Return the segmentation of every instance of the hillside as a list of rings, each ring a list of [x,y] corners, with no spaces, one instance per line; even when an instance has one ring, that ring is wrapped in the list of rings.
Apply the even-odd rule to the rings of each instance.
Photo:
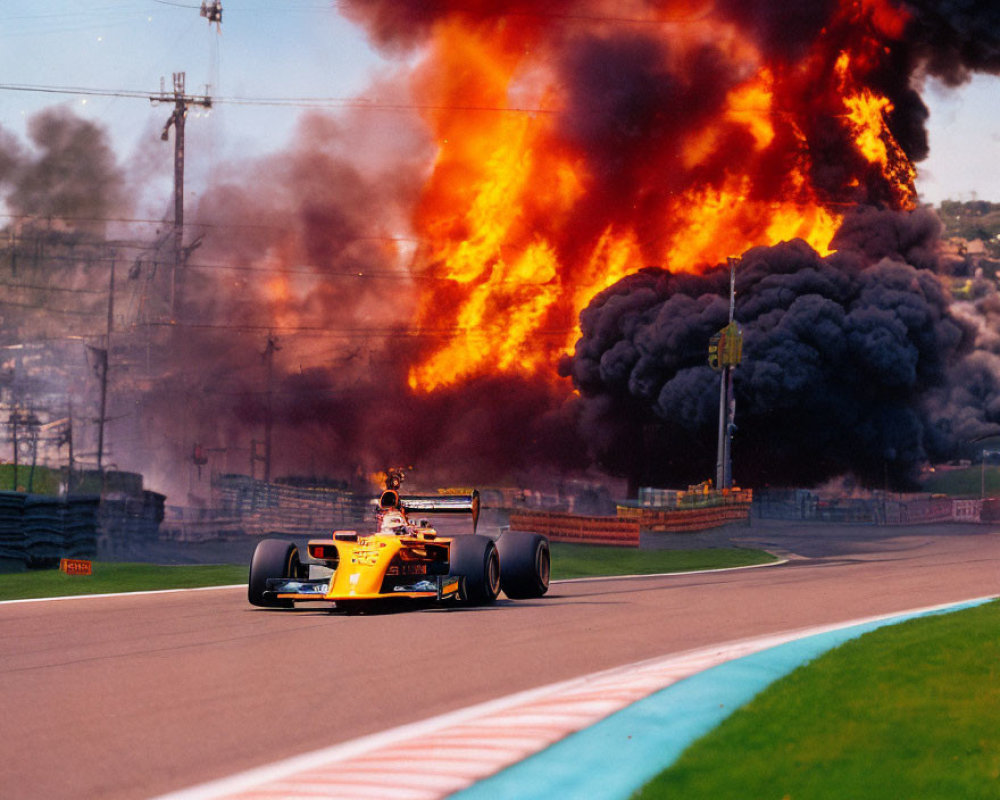
[[[945,227],[944,238],[958,237],[968,241],[981,240],[984,244],[987,254],[994,258],[1000,257],[1000,203],[979,200],[963,202],[948,200],[941,203],[937,211]]]

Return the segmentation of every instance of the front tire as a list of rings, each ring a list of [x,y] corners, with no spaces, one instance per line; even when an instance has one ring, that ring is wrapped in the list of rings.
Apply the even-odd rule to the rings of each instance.
[[[507,531],[500,536],[497,542],[501,565],[501,587],[509,599],[529,599],[542,597],[549,589],[551,557],[547,538],[535,532]]]
[[[499,594],[501,586],[501,571],[499,555],[495,544],[489,537],[477,535],[463,535],[455,538],[450,545],[450,574],[454,576],[463,576],[465,580],[464,601],[471,605],[488,605],[495,602]]]
[[[294,606],[294,602],[290,600],[265,599],[264,595],[268,579],[300,577],[301,565],[297,546],[293,543],[275,539],[265,539],[258,544],[251,559],[248,587],[248,599],[251,604],[259,607],[282,608],[290,608]]]

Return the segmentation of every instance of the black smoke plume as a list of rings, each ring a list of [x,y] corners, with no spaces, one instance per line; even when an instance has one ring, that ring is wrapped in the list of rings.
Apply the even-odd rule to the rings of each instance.
[[[958,436],[1000,430],[996,407],[984,415],[984,399],[996,406],[996,379],[983,367],[972,324],[953,313],[938,276],[926,268],[939,228],[931,211],[904,213],[867,211],[849,217],[834,243],[840,250],[824,259],[801,240],[751,249],[743,257],[737,271],[735,317],[744,332],[743,364],[735,370],[736,425],[733,448],[736,480],[747,485],[809,485],[850,472],[867,485],[911,486],[921,463],[954,455]],[[628,277],[598,295],[581,315],[582,337],[563,368],[581,392],[583,432],[593,444],[595,455],[607,469],[658,485],[681,485],[714,475],[720,377],[706,363],[708,338],[728,322],[728,268],[720,267],[696,277],[650,268]],[[968,381],[969,374],[979,374],[984,385],[978,397]]]
[[[703,10],[753,42],[777,77],[778,105],[812,110],[793,127],[775,118],[775,143],[754,167],[754,194],[787,198],[793,189],[776,183],[801,141],[810,155],[809,179],[821,200],[840,210],[853,205],[832,245],[838,252],[824,259],[799,240],[746,252],[740,268],[736,315],[746,334],[743,366],[736,372],[737,460],[744,482],[807,484],[850,471],[870,485],[910,485],[921,462],[955,455],[960,440],[998,430],[996,349],[988,309],[996,294],[986,291],[974,307],[954,308],[936,276],[940,227],[929,211],[907,212],[879,169],[864,163],[841,119],[844,113],[831,64],[850,45],[864,86],[889,99],[886,123],[905,157],[914,164],[927,156],[926,109],[918,91],[928,75],[957,86],[977,71],[1000,73],[1000,10],[973,0],[902,0],[862,4],[825,0],[813,3],[722,0]],[[677,136],[715,113],[729,88],[739,79],[728,56],[712,43],[686,51],[687,65],[671,53],[670,37],[638,20],[672,19],[670,3],[636,3],[626,12],[602,2],[562,3],[538,12],[516,2],[486,5],[445,2],[350,2],[344,5],[387,50],[415,48],[439,22],[461,18],[468,26],[522,39],[547,52],[564,91],[557,132],[584,158],[593,181],[577,214],[595,219],[592,230],[630,213],[649,223],[640,240],[655,243],[669,222],[660,200],[691,185],[714,186],[733,166],[733,155],[750,150],[738,125],[725,136],[715,155],[687,173],[673,158]],[[581,315],[582,337],[562,369],[580,391],[581,431],[603,467],[638,480],[670,486],[713,474],[719,379],[706,364],[706,343],[727,319],[727,271],[717,267],[698,277],[683,273],[700,265],[676,264],[674,270],[644,269],[599,294]],[[577,241],[588,241],[581,226],[573,227]]]

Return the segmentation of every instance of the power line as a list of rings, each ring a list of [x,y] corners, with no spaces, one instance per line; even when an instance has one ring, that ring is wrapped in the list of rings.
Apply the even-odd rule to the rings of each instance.
[[[239,323],[225,324],[170,321],[144,323],[150,327],[181,328],[191,330],[219,330],[255,333],[261,332],[311,333],[327,335],[338,338],[452,338],[462,336],[494,340],[501,322],[492,328],[462,328],[458,327],[434,329],[424,328],[337,328],[322,326]],[[573,332],[575,328],[532,331],[532,337],[564,337]]]
[[[310,277],[320,280],[335,278],[402,281],[409,280],[416,281],[451,282],[455,279],[439,275],[416,274],[404,271],[357,269],[346,270],[342,269],[334,270],[305,265],[299,268],[291,267],[266,267],[236,264],[214,264],[185,262],[185,269],[204,271],[223,271],[257,273],[276,277],[291,275]],[[109,263],[114,260],[114,256],[102,256],[84,257],[68,255],[45,254],[41,259],[50,262],[66,262],[88,266],[95,266]],[[545,286],[550,284],[515,280],[494,280],[490,285],[519,286]],[[139,260],[153,264],[167,264],[166,259],[146,259]],[[137,249],[142,249],[144,244],[129,245]],[[45,290],[51,287],[36,286],[40,290]],[[105,293],[98,290],[92,290],[97,294]]]
[[[28,284],[20,284],[4,283],[0,282],[0,288],[43,291],[71,293],[76,294],[83,294],[106,295],[106,291],[92,289]]]
[[[73,222],[145,224],[172,227],[172,221],[163,218],[121,217],[103,216],[99,217],[67,214],[48,214],[44,215],[26,214],[0,213],[0,219],[7,219],[18,222],[32,221],[41,222],[50,222],[54,220]],[[189,221],[185,219],[183,225],[186,230],[191,228],[229,230],[235,229],[262,230],[285,232],[293,232],[297,230],[294,226],[254,223]],[[416,236],[396,236],[381,234],[372,234],[341,238],[340,241],[418,242],[422,240]],[[37,234],[36,228],[28,228],[31,234]],[[96,241],[84,244],[92,244]]]
[[[524,114],[556,114],[556,109],[536,107],[523,107],[471,105],[422,104],[393,102],[383,102],[361,98],[309,97],[289,98],[211,97],[212,105],[259,106],[328,109],[348,108],[387,111],[457,111]],[[138,90],[0,83],[0,90],[21,92],[150,100],[151,92]]]
[[[434,275],[397,270],[380,270],[361,267],[354,269],[331,269],[310,265],[301,265],[297,267],[265,267],[242,264],[202,263],[185,261],[185,269],[204,271],[221,271],[255,273],[278,277],[288,275],[311,277],[320,280],[336,278],[425,282],[453,282],[457,279],[442,275]],[[44,254],[40,259],[51,262],[66,262],[88,266],[94,266],[109,263],[116,257],[110,255],[90,255],[86,256],[72,255]],[[500,279],[489,282],[495,286],[536,287],[552,285],[552,281],[538,282],[519,280]],[[418,243],[422,240],[405,237],[373,237],[354,237],[350,242],[367,241],[405,241]],[[152,245],[140,242],[118,245],[138,249],[150,249]],[[149,259],[146,263],[167,263],[164,259]],[[573,285],[594,285],[598,282],[584,284],[575,281]],[[34,286],[41,291],[52,287]],[[8,286],[17,287],[12,284],[0,284]],[[104,293],[93,289],[98,294]]]
[[[81,334],[63,333],[65,334],[46,336],[34,336],[28,341],[9,344],[0,344],[0,350],[18,349],[28,345],[33,345],[52,342],[64,342],[85,343],[94,338],[89,334]]]
[[[21,303],[4,299],[0,299],[0,305],[9,307],[36,310],[44,310],[53,314],[63,314],[75,316],[93,317],[102,316],[100,312],[83,311],[76,309],[66,309],[52,308],[43,304],[37,304]]]
[[[76,222],[104,222],[150,224],[169,226],[172,224],[169,220],[161,218],[121,217],[105,217],[83,216],[68,214],[48,214],[47,215],[0,213],[0,218],[19,221],[32,220],[40,222],[47,222],[53,220]],[[226,223],[190,222],[185,220],[185,227],[236,229],[242,228],[291,231],[289,227],[254,223]]]

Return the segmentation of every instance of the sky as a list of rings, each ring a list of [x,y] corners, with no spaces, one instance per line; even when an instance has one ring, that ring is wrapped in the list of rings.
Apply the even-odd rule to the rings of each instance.
[[[168,193],[172,147],[158,139],[171,110],[169,105],[154,106],[145,96],[172,87],[172,72],[186,72],[186,92],[223,98],[371,98],[372,80],[399,67],[373,50],[360,29],[340,15],[330,0],[224,0],[221,32],[200,15],[197,0],[5,0],[0,7],[0,83],[4,86],[77,87],[138,92],[140,97],[77,96],[0,88],[0,126],[25,140],[25,124],[33,112],[51,105],[67,105],[80,115],[100,122],[110,131],[119,159],[162,159],[161,180]],[[930,158],[918,165],[918,189],[922,201],[937,204],[944,199],[1000,199],[1000,78],[980,76],[957,91],[929,81],[921,93],[930,108]],[[188,193],[196,195],[216,165],[283,150],[289,143],[303,108],[218,103],[208,115],[192,109],[188,125]]]
[[[199,15],[200,0],[5,0],[0,6],[0,84],[136,91],[141,97],[82,96],[0,89],[0,126],[26,142],[26,122],[36,110],[60,104],[109,130],[119,160],[158,159],[163,188],[169,193],[174,145],[159,140],[173,103],[156,106],[145,96],[159,93],[162,85],[171,93],[173,72],[185,72],[188,95],[209,94],[216,98],[351,98],[364,93],[373,77],[391,66],[370,49],[360,29],[340,16],[328,0],[224,0],[221,32]],[[193,107],[188,113],[187,195],[197,194],[200,181],[208,180],[214,166],[281,150],[290,139],[303,108],[217,103],[209,113]]]

